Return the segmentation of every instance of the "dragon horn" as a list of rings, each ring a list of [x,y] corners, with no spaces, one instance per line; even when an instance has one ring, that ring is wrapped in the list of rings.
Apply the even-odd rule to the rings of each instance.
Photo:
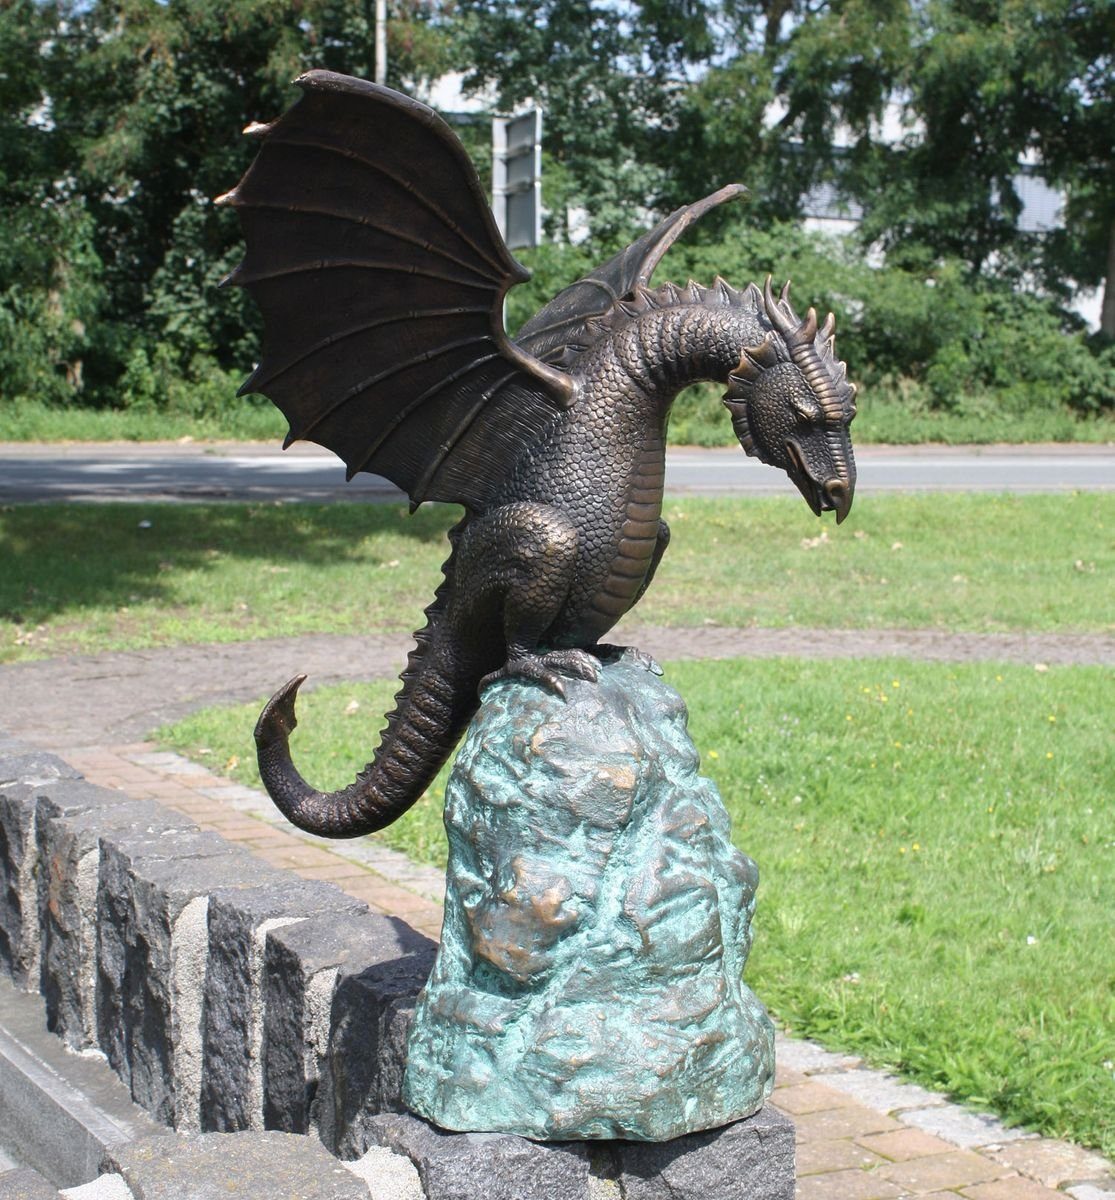
[[[772,289],[772,277],[768,274],[765,282],[763,296],[767,316],[790,347],[812,345],[817,335],[817,317],[814,308],[809,309],[804,320],[799,321],[789,301],[790,281],[786,282],[782,289],[779,299],[775,300]]]

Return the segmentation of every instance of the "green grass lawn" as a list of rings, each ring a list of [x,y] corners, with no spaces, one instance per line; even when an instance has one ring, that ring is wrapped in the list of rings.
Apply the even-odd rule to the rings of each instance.
[[[236,384],[229,384],[229,405],[207,415],[170,410],[61,408],[39,403],[26,402],[0,405],[0,441],[31,442],[173,441],[183,438],[199,441],[243,440],[271,442],[278,446],[286,435],[288,424],[279,410],[269,403],[235,399]]]
[[[666,674],[691,705],[693,738],[732,815],[735,839],[759,863],[761,878],[756,940],[747,978],[788,1029],[842,1047],[1020,1123],[1108,1151],[1115,1151],[1115,980],[1110,917],[1113,852],[1111,817],[1115,772],[1110,714],[1115,710],[1115,671],[1099,668],[1030,668],[981,664],[945,666],[884,659],[851,663],[778,660],[673,664]],[[347,783],[369,756],[395,684],[328,688],[303,697],[293,753],[308,779],[325,788]],[[163,732],[164,742],[246,782],[256,782],[250,735],[258,704],[201,713]],[[424,800],[379,837],[423,862],[441,863],[446,851],[440,809],[445,773]]]
[[[862,390],[853,436],[860,444],[938,442],[960,444],[1115,441],[1115,415],[1083,417],[1067,409],[1036,406],[1020,413],[990,397],[976,403],[961,399],[955,411],[929,409],[912,403],[882,387]],[[288,424],[276,407],[259,398],[235,400],[236,383],[229,382],[227,404],[205,414],[170,410],[58,408],[30,402],[0,406],[0,441],[167,441],[187,437],[197,441],[239,439],[281,443]],[[669,430],[671,444],[713,446],[737,444],[720,402],[723,386],[699,385],[686,391],[675,405]]]
[[[420,625],[447,551],[445,532],[458,510],[435,505],[409,518],[400,505],[196,505],[108,504],[15,506],[0,510],[0,662],[57,654],[299,634],[310,632],[410,631]],[[1109,631],[1115,627],[1111,598],[1115,573],[1115,494],[1082,493],[1044,496],[860,496],[844,526],[817,520],[797,498],[732,500],[672,499],[665,506],[674,540],[637,615],[645,623],[847,627],[932,627],[964,630]]]

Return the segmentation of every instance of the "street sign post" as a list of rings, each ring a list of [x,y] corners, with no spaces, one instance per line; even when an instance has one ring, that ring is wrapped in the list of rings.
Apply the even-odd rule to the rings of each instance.
[[[492,173],[493,193],[492,205],[498,226],[509,248],[531,247],[540,244],[542,235],[541,220],[541,161],[542,111],[537,107],[511,117],[494,117],[492,125],[493,163]]]

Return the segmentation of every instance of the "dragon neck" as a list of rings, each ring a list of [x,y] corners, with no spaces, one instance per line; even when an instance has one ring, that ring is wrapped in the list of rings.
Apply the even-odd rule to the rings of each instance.
[[[684,292],[669,284],[655,292],[640,292],[633,303],[622,307],[620,320],[613,322],[609,330],[612,353],[631,381],[654,410],[664,417],[679,391],[699,381],[727,382],[729,373],[737,367],[743,347],[759,342],[771,326],[760,313],[751,289],[738,293],[720,282],[708,290],[691,283]]]

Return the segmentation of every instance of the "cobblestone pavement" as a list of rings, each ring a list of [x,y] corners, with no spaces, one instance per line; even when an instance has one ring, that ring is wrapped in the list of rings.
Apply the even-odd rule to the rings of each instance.
[[[307,878],[331,881],[378,911],[398,915],[434,938],[440,929],[443,876],[369,840],[338,842],[315,838],[289,826],[261,792],[234,784],[140,738],[154,727],[203,705],[258,697],[297,670],[309,670],[318,683],[393,674],[404,661],[408,638],[316,637],[214,647],[189,647],[21,664],[0,668],[0,683],[8,700],[3,724],[12,734],[60,753],[92,781],[168,805],[269,862]],[[1115,1167],[1100,1156],[1064,1142],[1005,1128],[997,1119],[962,1109],[936,1094],[799,1039],[779,1038],[775,1105],[795,1120],[798,1139],[798,1200],[883,1200],[919,1197],[959,1200],[1115,1200]],[[628,629],[622,637],[662,659],[798,653],[816,657],[859,657],[885,653],[953,662],[981,658],[1003,661],[1115,663],[1115,638],[964,635],[917,632],[759,631],[710,628],[695,630]]]

